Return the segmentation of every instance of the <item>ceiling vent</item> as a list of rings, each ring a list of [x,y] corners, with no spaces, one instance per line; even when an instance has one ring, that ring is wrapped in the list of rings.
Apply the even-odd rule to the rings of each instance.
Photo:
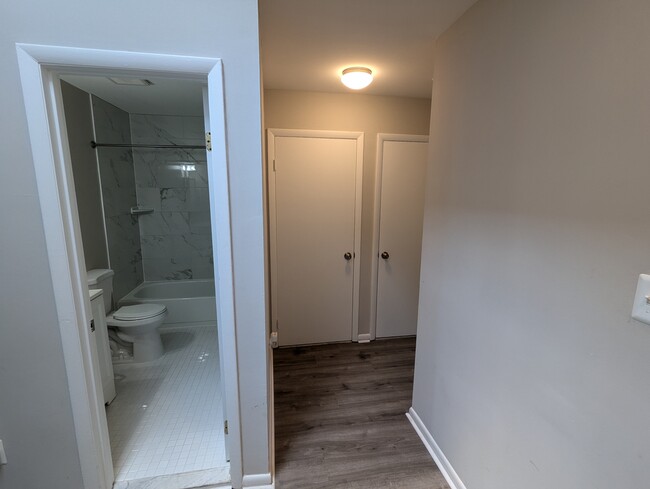
[[[131,78],[115,77],[108,77],[109,80],[118,85],[142,86],[150,86],[155,84],[151,81],[146,79]]]

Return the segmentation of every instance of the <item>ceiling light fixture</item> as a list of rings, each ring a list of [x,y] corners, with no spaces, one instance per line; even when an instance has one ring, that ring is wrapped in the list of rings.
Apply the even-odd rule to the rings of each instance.
[[[351,67],[343,70],[341,77],[341,82],[350,89],[359,90],[368,86],[373,80],[372,72],[369,68],[361,67]]]

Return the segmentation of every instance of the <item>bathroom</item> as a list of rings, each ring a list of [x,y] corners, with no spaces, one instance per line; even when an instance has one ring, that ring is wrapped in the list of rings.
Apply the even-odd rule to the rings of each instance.
[[[160,78],[145,79],[67,75],[62,78],[61,85],[83,247],[90,289],[102,289],[108,326],[105,337],[116,397],[106,400],[106,413],[116,488],[157,487],[158,480],[177,488],[219,483],[229,478],[224,420],[222,370],[219,357],[207,161],[203,109],[203,85],[198,82]],[[145,342],[134,334],[133,323],[124,325],[125,312],[141,314],[145,309],[151,313],[141,322],[149,324]]]

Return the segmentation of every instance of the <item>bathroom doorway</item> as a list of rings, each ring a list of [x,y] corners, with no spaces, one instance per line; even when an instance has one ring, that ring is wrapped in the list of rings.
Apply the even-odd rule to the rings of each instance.
[[[157,478],[177,478],[179,487],[193,487],[199,482],[219,483],[229,480],[224,427],[225,423],[217,331],[205,122],[203,111],[203,81],[150,78],[73,75],[61,75],[61,87],[85,261],[90,289],[99,289],[98,270],[112,270],[112,292],[104,290],[104,301],[110,318],[136,304],[166,309],[166,316],[158,331],[163,347],[160,358],[138,358],[129,323],[113,324],[94,333],[108,339],[116,397],[105,401],[116,488],[155,483]],[[97,341],[98,347],[107,341]]]
[[[35,163],[39,181],[45,230],[53,277],[60,281],[56,296],[79,446],[87,448],[80,455],[87,487],[99,487],[159,487],[159,482],[177,489],[202,485],[239,484],[242,476],[238,436],[231,440],[234,455],[228,464],[226,433],[238,434],[238,403],[235,373],[230,227],[226,178],[223,97],[220,60],[23,45],[18,48]],[[181,138],[200,133],[200,144],[171,141],[144,144],[161,151],[162,146],[207,146],[202,157],[186,148],[179,162],[165,160],[163,167],[177,166],[189,188],[203,189],[181,199],[183,185],[158,188],[142,184],[142,188],[154,188],[161,200],[159,209],[154,202],[138,201],[134,142],[102,141],[100,137],[135,137],[136,133],[115,122],[138,119],[113,104],[70,83],[90,72],[95,76],[147,80],[153,77],[186,81],[199,91],[195,97],[204,114],[171,116],[194,118],[162,121],[139,113],[140,137],[166,138],[159,125],[182,126]],[[161,358],[142,364],[129,359],[128,338],[112,338],[117,395],[105,412],[93,336],[95,321],[91,322],[86,271],[88,262],[116,268],[115,294],[108,299],[110,310],[159,295],[160,302],[168,303],[168,324],[160,327],[165,351]],[[194,264],[180,269],[180,275],[161,270],[157,287],[129,286],[140,280],[146,284],[147,268],[143,244],[133,237],[139,233],[149,237],[152,229],[186,216],[189,233],[183,237],[177,228],[165,228],[168,243],[176,236],[197,254],[183,257]],[[89,204],[86,184],[75,192],[74,138],[67,127],[64,91],[75,95],[77,102],[87,96],[96,157],[104,150],[113,151],[108,157],[82,158],[81,165],[96,166],[100,201]],[[163,212],[162,200],[169,198],[165,205],[181,205],[182,200],[196,206],[194,225],[196,240],[192,241],[188,209],[166,209],[171,215],[145,226],[138,220],[144,215]],[[204,300],[203,316],[188,318],[188,311],[196,312],[201,307],[187,306],[183,293]],[[150,278],[163,268],[161,252],[150,254]],[[88,221],[86,210],[101,209],[101,223],[84,230]],[[181,292],[163,287],[168,282],[188,282],[205,274]],[[118,461],[126,453],[148,452],[146,458]],[[141,170],[159,157],[140,154]],[[172,248],[167,260],[170,265],[183,265]],[[218,152],[209,153],[211,136],[221,144]],[[132,441],[144,433],[151,435],[146,442]],[[131,401],[119,412],[120,396]],[[121,67],[147,65],[148,71]],[[123,212],[135,192],[136,202]],[[63,87],[59,80],[71,76]],[[221,238],[212,243],[212,232]],[[215,289],[212,269],[219,285]],[[117,413],[111,423],[111,409]]]

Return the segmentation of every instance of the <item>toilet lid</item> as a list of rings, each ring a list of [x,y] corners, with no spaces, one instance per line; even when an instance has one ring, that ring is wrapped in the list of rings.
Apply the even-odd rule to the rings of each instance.
[[[125,321],[131,321],[145,319],[157,316],[164,313],[166,309],[165,305],[155,304],[138,304],[134,305],[124,306],[112,314],[114,319]]]

